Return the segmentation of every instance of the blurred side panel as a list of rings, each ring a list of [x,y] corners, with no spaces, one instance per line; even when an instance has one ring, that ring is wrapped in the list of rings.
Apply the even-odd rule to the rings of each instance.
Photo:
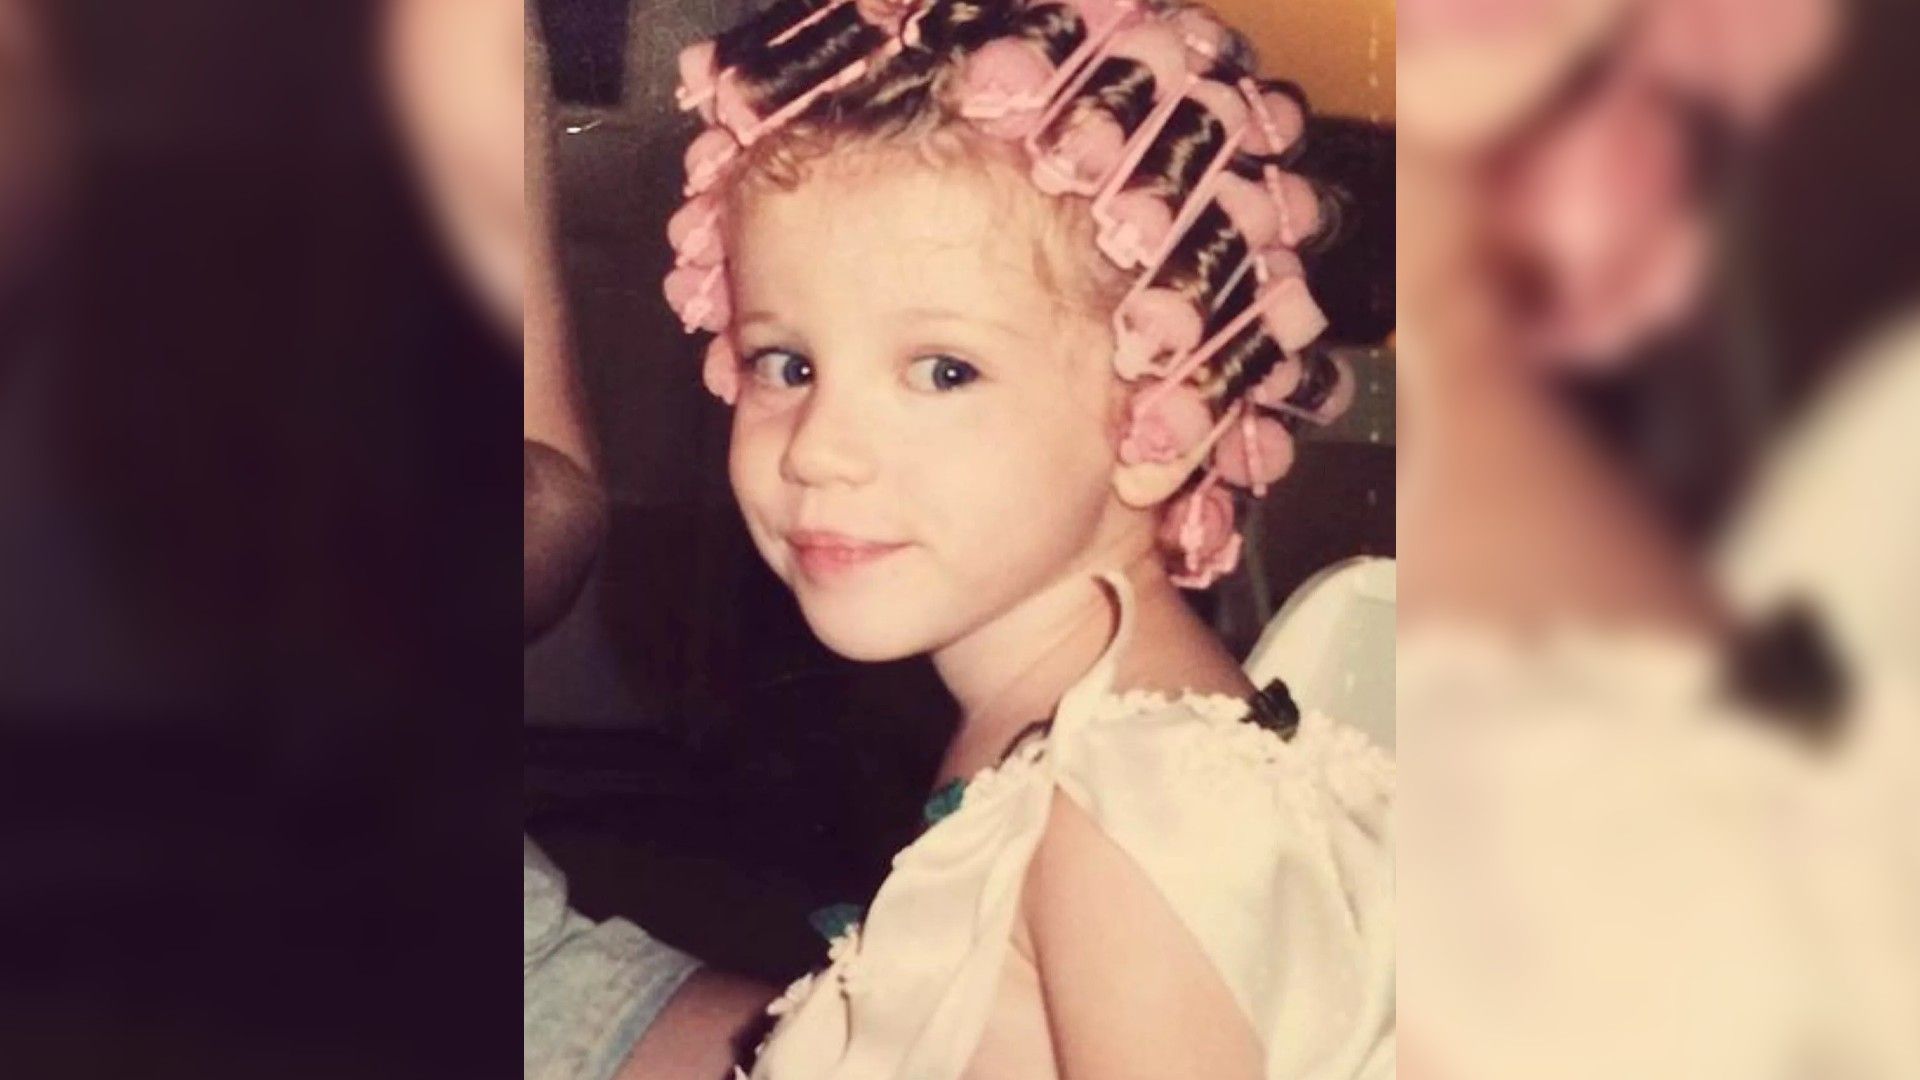
[[[486,944],[511,934],[511,853],[517,839],[518,544],[515,356],[471,310],[433,242],[403,170],[378,69],[382,4],[0,0],[0,572],[0,1050],[8,1075],[414,1076],[505,1073],[513,1059],[517,992]]]

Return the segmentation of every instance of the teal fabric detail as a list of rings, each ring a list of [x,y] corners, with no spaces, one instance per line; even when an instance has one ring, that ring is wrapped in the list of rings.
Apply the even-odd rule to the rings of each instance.
[[[827,942],[831,943],[841,937],[861,922],[865,915],[865,909],[862,905],[851,903],[836,903],[817,910],[809,916],[809,923]]]
[[[940,787],[930,796],[923,809],[923,817],[927,825],[934,825],[954,813],[960,807],[964,794],[966,785],[964,780],[956,779]]]

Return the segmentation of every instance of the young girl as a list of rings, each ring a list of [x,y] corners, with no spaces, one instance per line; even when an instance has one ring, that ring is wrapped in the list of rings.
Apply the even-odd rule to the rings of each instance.
[[[689,328],[713,332],[704,378],[735,409],[730,474],[751,535],[825,644],[858,661],[929,654],[963,710],[920,839],[901,852],[863,919],[833,942],[829,966],[784,994],[752,1074],[760,1078],[1391,1076],[1393,1069],[1391,766],[1355,734],[1254,688],[1177,592],[1207,586],[1237,563],[1236,499],[1261,494],[1290,464],[1295,426],[1331,418],[1350,394],[1350,376],[1311,346],[1324,327],[1295,251],[1322,232],[1322,198],[1287,167],[1304,123],[1297,91],[1256,77],[1247,45],[1204,9],[1142,0],[791,0],[682,57],[682,103],[710,125],[688,151],[689,202],[669,226],[677,257],[666,294]]]

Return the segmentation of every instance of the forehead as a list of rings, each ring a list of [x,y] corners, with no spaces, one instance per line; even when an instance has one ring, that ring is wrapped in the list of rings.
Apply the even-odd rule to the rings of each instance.
[[[1040,277],[1038,259],[1043,209],[1034,205],[1038,192],[1026,195],[982,165],[930,163],[905,153],[875,151],[817,160],[791,190],[759,184],[739,195],[734,242],[734,284],[746,302],[816,304],[841,300],[871,306],[938,307],[989,310],[1003,318],[1042,319],[1052,315],[1054,302]]]

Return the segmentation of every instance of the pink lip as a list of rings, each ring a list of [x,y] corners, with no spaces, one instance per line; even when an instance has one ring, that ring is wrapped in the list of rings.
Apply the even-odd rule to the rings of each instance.
[[[867,566],[905,548],[908,544],[870,541],[831,532],[814,530],[797,530],[787,535],[787,541],[794,552],[801,570],[809,579],[822,580],[836,577]]]

